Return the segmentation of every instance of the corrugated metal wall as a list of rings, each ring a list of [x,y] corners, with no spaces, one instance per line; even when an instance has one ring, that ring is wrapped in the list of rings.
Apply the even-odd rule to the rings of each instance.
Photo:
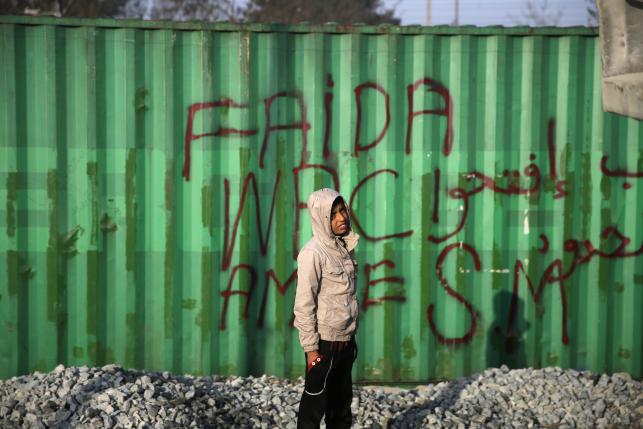
[[[505,363],[511,366],[560,366],[641,375],[643,279],[642,262],[643,125],[639,121],[601,112],[599,39],[591,29],[488,29],[246,26],[62,20],[0,17],[0,333],[0,377],[52,369],[59,361],[67,365],[118,363],[130,367],[193,373],[302,375],[304,361],[291,320],[297,250],[310,238],[310,223],[302,206],[311,190],[334,185],[352,202],[355,226],[362,237],[358,250],[361,315],[357,380],[409,382],[456,377]]]

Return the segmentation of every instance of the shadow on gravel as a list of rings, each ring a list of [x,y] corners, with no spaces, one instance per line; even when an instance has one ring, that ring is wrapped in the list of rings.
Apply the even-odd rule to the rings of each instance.
[[[524,316],[524,301],[511,293],[506,291],[501,291],[494,296],[494,319],[487,334],[486,368],[506,366],[513,369],[526,367],[526,355],[522,337],[525,331],[531,326]],[[445,416],[455,404],[463,390],[470,384],[476,381],[480,376],[474,375],[449,382],[438,394],[435,398],[426,403],[413,405],[389,421],[389,427],[406,428],[415,428],[428,415]]]
[[[78,381],[65,396],[63,406],[56,412],[52,427],[61,428],[68,428],[72,427],[78,423],[78,419],[82,416],[94,417],[100,414],[100,410],[89,410],[88,405],[92,398],[115,386],[112,371],[108,365],[105,370],[107,372],[97,377],[89,378],[85,381]],[[125,369],[118,368],[120,374],[123,378],[120,384],[133,382],[142,375]]]
[[[403,428],[416,428],[423,421],[425,416],[434,414],[443,415],[448,412],[458,399],[461,391],[465,389],[467,385],[475,381],[475,377],[467,377],[449,383],[441,389],[436,398],[426,403],[413,405],[393,418],[389,422],[388,427]],[[436,410],[440,408],[441,411]]]

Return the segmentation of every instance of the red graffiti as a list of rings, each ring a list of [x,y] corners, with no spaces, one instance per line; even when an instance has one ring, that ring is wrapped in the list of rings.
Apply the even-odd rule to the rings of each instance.
[[[221,269],[226,270],[230,265],[234,249],[238,226],[245,203],[249,185],[251,182],[255,201],[255,209],[257,226],[259,233],[259,239],[261,254],[265,255],[268,247],[276,194],[281,172],[277,171],[267,228],[264,237],[261,216],[261,209],[259,201],[259,194],[255,177],[252,172],[247,175],[244,181],[241,193],[239,207],[235,219],[231,235],[230,232],[230,184],[227,178],[224,179],[225,194],[225,220],[224,239]]]
[[[519,281],[518,274],[521,270],[527,280],[529,290],[535,304],[539,303],[544,287],[548,284],[559,283],[562,307],[562,344],[569,344],[569,337],[567,327],[567,302],[563,282],[570,279],[578,267],[591,261],[594,256],[609,259],[635,257],[643,254],[643,244],[636,250],[629,252],[625,249],[631,242],[631,238],[624,236],[615,226],[609,226],[602,231],[601,238],[605,240],[616,239],[619,243],[613,251],[607,252],[596,249],[589,239],[584,240],[566,239],[563,245],[564,252],[573,254],[570,265],[565,271],[562,258],[557,258],[547,266],[538,283],[538,289],[534,290],[533,285],[520,260],[516,261],[514,268],[514,279],[512,300],[509,312],[509,318],[507,335],[508,339],[513,332],[518,302],[518,287]],[[540,251],[544,254],[549,247],[549,240],[541,233],[541,239],[545,244]]]
[[[410,154],[411,150],[411,141],[413,121],[417,115],[435,115],[447,117],[447,126],[443,141],[443,154],[448,157],[451,152],[453,144],[452,111],[452,100],[447,88],[435,80],[428,78],[422,78],[407,87],[408,114],[407,119],[406,146],[406,155]],[[427,92],[434,92],[440,95],[444,101],[444,107],[417,111],[414,111],[414,94],[420,86],[427,86]]]
[[[514,171],[504,170],[503,177],[509,180],[506,186],[499,185],[495,179],[477,171],[472,171],[465,176],[468,181],[475,179],[479,180],[480,184],[468,192],[469,196],[474,195],[485,189],[489,189],[493,192],[508,195],[530,195],[539,191],[541,183],[541,179],[540,170],[537,165],[530,163],[524,169],[524,176],[534,178],[530,187],[521,187],[519,183],[521,176],[519,171]]]
[[[219,294],[223,297],[223,306],[220,323],[220,330],[226,330],[226,319],[229,300],[232,295],[239,295],[245,297],[246,301],[244,306],[244,310],[241,317],[246,321],[248,318],[248,311],[249,305],[256,283],[256,277],[257,277],[255,269],[251,265],[245,264],[239,264],[232,269],[230,279],[226,289]],[[251,274],[251,279],[248,291],[238,290],[232,290],[232,284],[236,274],[241,269],[247,270]]]
[[[434,223],[439,223],[439,203],[440,181],[441,171],[438,167],[434,172],[434,199],[433,212],[432,219]]]
[[[294,270],[284,283],[281,283],[272,269],[269,269],[265,274],[265,283],[264,292],[258,317],[257,322],[257,327],[262,329],[264,325],[265,311],[267,301],[268,291],[271,280],[273,280],[280,296],[284,296],[288,288],[293,284],[294,284],[297,277],[297,269]],[[294,318],[294,313],[291,318],[290,326],[293,326]]]
[[[449,191],[448,194],[451,198],[456,199],[462,199],[462,214],[460,218],[459,222],[456,227],[453,231],[443,236],[438,236],[431,234],[427,237],[430,242],[436,243],[440,243],[445,241],[454,236],[463,229],[468,215],[469,207],[469,194],[464,189],[460,188],[454,188]]]
[[[635,178],[639,178],[643,177],[643,172],[634,171],[634,172],[628,171],[622,168],[618,168],[612,170],[607,167],[608,156],[604,155],[600,161],[600,169],[603,174],[609,177]]]
[[[265,126],[259,158],[259,166],[263,169],[265,165],[265,157],[270,141],[271,134],[279,131],[300,130],[302,134],[302,147],[300,153],[299,167],[307,165],[308,149],[308,131],[312,128],[307,118],[307,107],[302,93],[298,91],[282,91],[265,98],[264,103]],[[389,129],[391,118],[389,94],[379,83],[367,82],[357,85],[354,90],[357,114],[355,136],[354,155],[358,156],[360,152],[366,151],[376,146],[384,137]],[[452,118],[452,102],[450,94],[446,88],[435,80],[425,77],[408,86],[407,90],[409,99],[409,112],[407,120],[406,153],[410,154],[410,142],[414,117],[427,114],[447,117],[447,129],[445,133],[443,153],[448,156],[451,151],[453,139]],[[200,134],[194,134],[193,129],[196,113],[201,110],[219,108],[231,108],[248,109],[249,105],[237,103],[229,98],[225,98],[220,101],[194,103],[189,107],[186,129],[184,161],[182,175],[187,182],[190,178],[191,162],[191,142],[204,137],[226,137],[237,136],[244,137],[253,136],[259,133],[257,129],[240,130],[235,128],[220,128],[214,131]],[[360,144],[360,135],[362,128],[362,116],[364,108],[362,101],[363,91],[371,89],[384,96],[385,121],[379,134],[373,141],[367,144]],[[300,117],[298,121],[282,124],[275,124],[272,116],[273,103],[279,99],[293,99],[296,103],[300,113]],[[421,86],[425,86],[428,92],[435,92],[443,98],[445,105],[441,108],[413,111],[413,98],[415,91]],[[324,95],[325,129],[323,135],[323,158],[328,161],[330,157],[330,139],[332,123],[332,108],[333,93],[328,91]],[[328,73],[326,86],[330,89],[334,87],[332,76]]]
[[[409,230],[402,232],[385,235],[377,237],[369,235],[365,232],[358,219],[355,210],[352,208],[351,214],[352,222],[359,233],[363,236],[365,240],[372,241],[378,241],[391,238],[402,238],[407,237],[413,234],[413,230]],[[389,169],[385,169],[381,170],[378,170],[368,175],[361,180],[354,189],[349,200],[349,207],[354,208],[354,199],[361,187],[369,180],[383,173],[389,173],[393,175],[397,178],[399,174],[397,171]]]
[[[451,288],[443,273],[443,265],[444,261],[451,251],[458,248],[462,249],[470,253],[474,260],[475,271],[480,271],[481,267],[479,256],[475,248],[465,243],[454,243],[445,247],[438,257],[436,265],[436,269],[439,280],[446,292],[464,306],[471,317],[471,322],[468,330],[463,336],[451,338],[447,337],[438,330],[434,320],[434,314],[435,304],[430,304],[427,309],[427,316],[430,327],[438,342],[445,345],[455,345],[469,342],[473,337],[477,329],[477,320],[478,316],[474,307],[461,295]]]
[[[330,135],[331,131],[332,111],[331,112],[332,93],[326,93],[325,96],[325,103],[324,103],[326,119],[324,135],[323,156],[325,160],[329,159],[331,154],[330,147]]]
[[[406,301],[406,297],[403,295],[386,295],[379,298],[371,299],[369,296],[369,292],[372,287],[380,283],[391,283],[404,284],[404,278],[397,276],[385,277],[371,280],[371,271],[382,265],[384,265],[391,269],[395,269],[395,264],[389,260],[383,260],[373,265],[367,264],[365,266],[366,285],[364,291],[364,296],[362,304],[363,311],[366,311],[369,306],[380,304],[385,301],[391,301],[402,302]]]
[[[366,151],[376,146],[383,138],[387,131],[390,124],[390,119],[389,96],[388,92],[379,85],[375,83],[368,82],[357,86],[355,89],[355,97],[357,109],[357,116],[354,151],[354,156],[357,157],[360,151]],[[374,141],[366,145],[360,145],[360,135],[362,119],[362,108],[361,97],[363,89],[373,89],[375,90],[384,96],[384,102],[386,117],[383,128],[380,133],[375,139]]]
[[[554,270],[561,271],[561,265],[559,260],[555,261],[549,265],[541,277],[537,291],[534,291],[531,279],[524,269],[523,262],[517,259],[514,268],[513,293],[509,313],[509,318],[507,332],[507,338],[513,337],[513,333],[517,311],[519,298],[518,294],[519,280],[519,273],[521,270],[527,280],[529,290],[535,304],[539,303],[540,297],[545,285],[549,283],[553,283],[557,281],[559,283],[562,305],[563,322],[562,333],[562,340],[564,344],[568,344],[569,340],[567,332],[567,309],[565,291],[562,279],[560,277],[556,278],[552,277]]]
[[[565,188],[566,184],[566,180],[557,180],[558,178],[556,163],[556,153],[555,130],[555,120],[551,117],[548,122],[548,152],[550,175],[550,179],[555,180],[555,188],[556,192],[553,196],[554,199],[558,199],[566,197],[568,193]]]
[[[188,108],[182,176],[187,183],[190,179],[192,142],[207,137],[222,138],[255,136],[259,147],[259,168],[264,168],[271,139],[279,141],[273,134],[283,131],[301,132],[302,145],[293,167],[294,197],[287,206],[294,209],[292,255],[295,260],[299,251],[302,210],[306,210],[306,202],[300,198],[315,189],[301,189],[303,183],[313,187],[331,186],[340,191],[339,157],[331,150],[334,121],[333,114],[335,83],[328,73],[323,91],[323,124],[317,130],[318,141],[309,148],[308,132],[313,127],[308,121],[307,106],[302,93],[297,91],[282,91],[263,98],[265,123],[262,135],[257,129],[240,129],[219,125],[204,133],[194,133],[195,121],[202,117],[210,121],[220,109],[250,109],[248,105],[225,98],[215,102],[194,103]],[[441,198],[448,198],[458,205],[459,217],[447,232],[438,234],[434,224],[427,239],[433,245],[444,245],[438,256],[436,271],[441,287],[464,308],[471,318],[470,326],[462,336],[450,337],[437,328],[435,303],[425,308],[429,327],[440,344],[453,345],[469,343],[477,331],[480,316],[474,306],[451,286],[443,272],[443,263],[452,251],[460,248],[472,256],[476,272],[482,271],[480,257],[472,245],[464,243],[445,243],[462,232],[467,222],[474,196],[485,191],[504,196],[534,196],[553,185],[553,199],[559,199],[568,196],[567,181],[559,176],[556,152],[556,123],[554,117],[547,120],[547,158],[537,163],[535,153],[529,154],[529,161],[524,167],[508,166],[502,173],[471,170],[462,172],[451,171],[443,176],[440,167],[433,170],[433,200],[431,220],[436,225],[445,219]],[[407,108],[405,125],[403,111],[391,112],[389,94],[383,86],[374,82],[362,83],[354,87],[356,127],[351,156],[355,157],[379,146],[392,125],[405,136],[405,153],[410,156],[415,121],[419,116],[431,115],[438,121],[446,120],[446,130],[440,138],[442,156],[449,156],[453,149],[453,101],[447,88],[432,78],[423,77],[406,86]],[[507,338],[514,338],[518,314],[521,273],[534,303],[540,305],[546,285],[558,284],[562,308],[562,343],[568,344],[566,281],[570,280],[578,269],[596,257],[607,259],[635,257],[643,255],[643,246],[630,250],[631,240],[613,225],[601,231],[601,247],[588,240],[566,239],[563,244],[563,257],[555,258],[540,272],[538,282],[532,281],[522,261],[516,260],[513,269],[513,293],[508,311]],[[256,174],[248,171],[239,186],[239,205],[232,221],[230,178],[224,178],[224,224],[221,270],[231,273],[226,289],[220,292],[223,302],[220,329],[225,330],[229,298],[237,295],[245,300],[241,317],[246,320],[257,282],[257,268],[241,262],[230,269],[240,222],[249,192],[253,192],[257,237],[253,237],[264,257],[270,247],[272,221],[282,172],[277,170],[267,219],[262,212]],[[370,208],[356,200],[365,187],[377,177],[391,174],[396,181],[406,170],[381,167],[379,156],[364,161],[373,162],[372,172],[352,170],[346,175],[354,186],[349,201],[354,229],[368,242],[412,237],[415,229],[396,227],[396,232],[383,233],[378,224],[365,232],[363,218]],[[403,293],[372,297],[372,288],[381,283],[397,284],[403,290],[404,276],[395,275],[372,278],[374,269],[382,267],[392,270],[397,266],[390,260],[386,259],[374,264],[365,264],[362,310],[366,311],[372,306],[388,301],[403,303],[407,299]],[[256,328],[264,328],[269,290],[277,289],[276,296],[284,298],[296,283],[296,268],[285,278],[278,278],[272,268],[264,272],[264,290],[258,308]],[[643,172],[608,167],[608,155],[600,159],[600,171],[607,177],[634,179],[643,177]],[[377,108],[385,112],[383,120],[369,124],[378,134],[371,142],[362,142],[367,109]],[[437,106],[416,110],[415,103],[419,103],[418,91],[434,94],[439,97]],[[550,239],[544,234],[540,234],[536,250],[543,256],[550,251]],[[283,102],[293,104],[294,117],[286,119],[278,111]],[[431,189],[423,189],[422,202],[431,202]],[[376,97],[375,106],[366,105],[364,93]],[[404,186],[413,186],[413,178],[403,177]],[[250,275],[250,281],[244,273],[243,282],[236,278],[241,270]],[[632,185],[625,181],[623,189],[630,189]],[[289,310],[291,327],[295,316]],[[307,180],[306,172],[313,175],[314,180]],[[402,125],[391,123],[402,118]],[[457,184],[448,182],[457,177]],[[398,196],[392,194],[391,199],[396,201]],[[235,279],[239,285],[233,291]]]
[[[564,180],[560,180],[555,183],[555,188],[556,192],[553,196],[554,199],[557,199],[565,197],[569,194],[566,190],[566,181]]]
[[[300,166],[306,163],[304,157],[307,152],[307,133],[311,127],[307,120],[307,112],[305,103],[302,94],[298,92],[280,92],[265,99],[265,113],[266,125],[260,155],[260,168],[264,168],[264,158],[268,145],[270,136],[272,132],[283,130],[301,130],[302,134],[302,145]],[[271,107],[273,102],[280,98],[292,98],[296,100],[299,108],[301,117],[300,121],[294,123],[273,125],[271,117]]]
[[[231,98],[226,98],[218,102],[195,103],[190,106],[188,112],[188,119],[186,131],[185,143],[184,164],[182,174],[186,181],[189,181],[190,177],[191,153],[191,142],[198,139],[209,136],[225,137],[230,136],[251,136],[257,134],[257,130],[240,130],[233,128],[220,128],[215,131],[201,134],[193,134],[194,119],[197,112],[201,110],[219,108],[217,107],[234,108],[249,108],[244,104],[235,103]]]
[[[543,244],[543,247],[538,249],[539,252],[543,254],[547,252],[549,248],[549,241],[547,237],[543,234],[540,234],[539,237]]]

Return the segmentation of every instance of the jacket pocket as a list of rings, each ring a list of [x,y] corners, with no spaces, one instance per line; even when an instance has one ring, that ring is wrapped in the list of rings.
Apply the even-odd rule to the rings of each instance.
[[[345,269],[340,265],[330,265],[323,271],[322,289],[324,285],[327,286],[325,293],[329,295],[334,295],[336,296],[354,293],[354,280],[352,277],[352,270]]]
[[[348,295],[331,295],[329,296],[324,296],[322,300],[320,300],[320,310],[322,306],[321,302],[323,301],[323,307],[325,311],[321,314],[325,315],[319,322],[336,330],[342,332],[348,328],[353,319],[352,317],[351,300],[352,298]]]
[[[329,265],[326,269],[323,274],[326,279],[332,282],[342,284],[346,284],[347,278],[343,268],[339,265]]]

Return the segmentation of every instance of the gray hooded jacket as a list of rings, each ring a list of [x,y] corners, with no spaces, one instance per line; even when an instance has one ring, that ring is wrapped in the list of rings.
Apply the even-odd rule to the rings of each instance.
[[[318,350],[318,342],[320,338],[327,341],[348,341],[357,329],[358,309],[356,294],[356,280],[355,276],[357,269],[353,251],[360,237],[351,230],[343,239],[333,234],[331,227],[331,211],[333,203],[341,195],[335,190],[325,188],[310,194],[307,205],[312,224],[313,238],[303,247],[298,256],[298,280],[294,307],[295,325],[299,331],[300,342],[305,352]]]

